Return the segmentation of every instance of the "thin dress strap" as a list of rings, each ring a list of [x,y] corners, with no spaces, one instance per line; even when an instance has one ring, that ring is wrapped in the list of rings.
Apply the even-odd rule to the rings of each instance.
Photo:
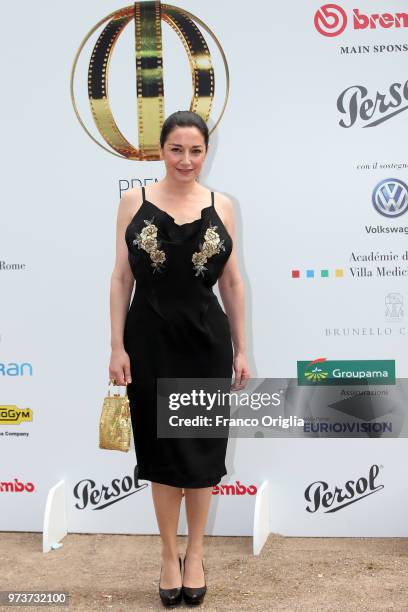
[[[211,191],[211,204],[213,208],[214,206],[214,193],[215,192]]]
[[[145,200],[145,187],[143,186],[141,187],[142,193],[143,203]]]

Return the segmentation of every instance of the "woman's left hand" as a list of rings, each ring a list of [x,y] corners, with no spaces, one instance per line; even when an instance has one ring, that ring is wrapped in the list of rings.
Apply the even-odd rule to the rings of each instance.
[[[248,362],[246,354],[242,352],[239,352],[234,355],[234,359],[233,364],[235,375],[235,379],[231,388],[231,390],[239,390],[245,388],[246,384],[250,377]]]

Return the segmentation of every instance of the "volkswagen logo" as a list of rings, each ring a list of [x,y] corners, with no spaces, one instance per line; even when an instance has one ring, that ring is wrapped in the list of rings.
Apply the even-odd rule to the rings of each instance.
[[[187,98],[182,107],[198,113],[207,123],[212,111],[215,92],[215,70],[205,33],[209,34],[222,59],[225,72],[225,95],[221,110],[209,133],[216,128],[225,110],[229,91],[229,72],[225,55],[215,34],[197,17],[185,10],[168,4],[161,4],[160,0],[136,1],[133,5],[117,10],[100,20],[85,37],[76,53],[71,73],[71,98],[75,113],[82,127],[91,139],[105,150],[123,159],[144,160],[160,160],[160,132],[165,116],[165,95],[163,77],[166,56],[174,56],[163,44],[162,22],[166,23],[177,35],[188,61],[179,67],[179,72],[189,66],[191,73],[192,91],[190,105]],[[131,95],[135,95],[134,112],[132,107],[128,123],[133,124],[138,134],[138,148],[129,141],[113,110],[112,79],[113,66],[119,38],[122,46],[126,44],[127,54],[132,61],[129,75],[121,73],[120,95],[115,96],[126,103]],[[83,98],[87,88],[88,107],[88,124],[93,121],[102,141],[91,133],[79,111],[77,98]],[[83,78],[79,96],[75,95],[75,81],[78,62],[84,55],[88,60],[87,79]],[[180,87],[179,79],[173,73],[170,85],[173,90]],[[90,39],[94,34],[99,36],[94,44]],[[114,81],[117,85],[118,78],[116,74]],[[126,28],[126,36],[122,36]]]
[[[372,200],[374,207],[379,213],[387,217],[392,218],[399,217],[407,211],[408,205],[408,187],[404,182],[398,179],[389,178],[381,181],[376,186],[373,191]]]

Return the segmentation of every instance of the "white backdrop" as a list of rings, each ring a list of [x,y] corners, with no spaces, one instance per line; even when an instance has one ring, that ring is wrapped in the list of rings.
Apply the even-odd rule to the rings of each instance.
[[[364,276],[352,275],[351,254],[398,253],[400,269],[407,270],[401,256],[407,247],[406,230],[389,234],[380,228],[408,226],[406,213],[392,219],[378,213],[372,203],[372,191],[382,179],[408,180],[404,111],[408,104],[408,94],[404,95],[407,23],[394,16],[406,9],[404,1],[384,2],[374,10],[390,16],[372,18],[371,27],[356,29],[352,16],[355,2],[343,0],[337,15],[348,23],[336,36],[336,20],[320,11],[319,2],[275,3],[264,0],[250,6],[241,0],[213,4],[199,0],[184,0],[176,5],[193,13],[214,31],[227,57],[230,73],[230,95],[223,119],[214,133],[202,183],[231,197],[236,205],[238,256],[246,288],[247,344],[253,377],[296,377],[296,362],[324,356],[330,359],[395,359],[397,377],[407,376],[407,328],[403,310],[391,321],[385,308],[390,292],[407,301],[406,275],[377,276],[375,262],[366,262]],[[82,39],[101,18],[126,5],[114,0],[70,2],[58,17],[50,0],[34,4],[27,0],[3,8],[4,20],[18,27],[2,29],[3,84],[1,123],[3,139],[2,223],[0,257],[0,345],[2,418],[0,432],[2,530],[41,530],[47,489],[62,477],[68,484],[69,532],[157,533],[149,482],[131,482],[135,467],[134,453],[115,453],[98,449],[98,420],[107,385],[110,350],[109,285],[114,261],[116,213],[121,189],[129,183],[145,184],[164,175],[161,162],[118,159],[97,146],[80,127],[72,107],[69,86],[72,63]],[[215,490],[207,534],[250,535],[255,496],[239,487],[259,486],[266,477],[271,481],[271,531],[298,536],[407,536],[408,490],[406,468],[407,442],[402,439],[331,439],[230,440],[227,459],[228,474],[221,483],[234,488]],[[137,122],[131,27],[118,42],[111,64],[111,102],[122,130],[137,147]],[[371,465],[379,465],[378,492],[335,513],[308,512],[304,491],[312,481],[327,481],[330,490],[368,475]],[[175,33],[163,22],[166,115],[191,103],[191,77],[185,52]],[[351,127],[341,127],[340,120],[350,123],[349,115],[338,110],[337,99],[351,85],[367,88],[365,109],[372,119],[357,118]],[[100,139],[87,106],[86,69],[91,43],[80,57],[75,85],[77,101],[88,129]],[[216,95],[212,126],[224,102],[225,80],[220,56],[208,33],[203,31],[215,61]],[[32,420],[12,425],[10,406],[32,410]],[[373,14],[372,2],[358,2],[359,14]],[[388,94],[392,83],[401,83],[402,100]],[[110,498],[114,478],[125,487]],[[315,278],[305,278],[306,268],[315,270]],[[321,268],[329,270],[328,278],[319,277]],[[334,269],[344,270],[342,277],[334,277]],[[292,278],[292,270],[300,270],[300,278]],[[83,492],[95,495],[84,501]]]

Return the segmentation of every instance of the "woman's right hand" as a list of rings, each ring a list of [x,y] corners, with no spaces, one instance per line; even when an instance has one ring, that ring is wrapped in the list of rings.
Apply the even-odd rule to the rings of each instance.
[[[127,353],[123,347],[119,349],[112,349],[110,362],[109,367],[109,376],[110,380],[115,380],[117,385],[123,385],[128,384],[132,382],[131,378],[130,359]]]

